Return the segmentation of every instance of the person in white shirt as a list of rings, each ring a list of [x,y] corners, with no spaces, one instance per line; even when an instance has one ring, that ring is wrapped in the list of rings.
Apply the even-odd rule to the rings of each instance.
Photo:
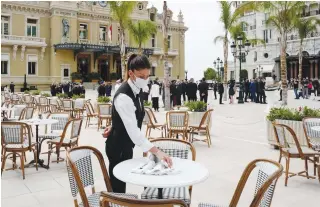
[[[151,87],[151,91],[150,92],[152,100],[152,107],[153,107],[155,111],[159,111],[159,104],[160,90],[160,86],[158,82],[158,81],[157,77]]]
[[[132,54],[128,61],[128,71],[129,79],[121,85],[114,96],[112,110],[112,126],[107,128],[103,133],[103,137],[107,138],[106,143],[106,151],[109,161],[109,174],[113,192],[121,193],[125,193],[127,184],[119,180],[114,176],[113,171],[114,167],[118,164],[133,157],[133,149],[135,145],[139,146],[144,152],[150,152],[155,155],[161,160],[164,160],[171,168],[172,164],[172,159],[166,154],[153,145],[145,136],[141,131],[142,122],[145,115],[141,90],[146,86],[147,86],[151,67],[147,56]]]

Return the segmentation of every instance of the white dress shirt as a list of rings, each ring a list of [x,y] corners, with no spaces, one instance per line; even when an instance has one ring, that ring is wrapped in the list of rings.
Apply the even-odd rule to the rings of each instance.
[[[133,124],[133,123],[137,123],[135,112],[137,110],[132,99],[128,96],[125,94],[121,93],[115,98],[114,102],[114,106],[123,122],[123,123],[128,134],[133,143],[138,146],[145,152],[149,151],[154,145],[147,139],[138,127],[137,124]],[[128,83],[132,90],[135,96],[140,93],[140,89],[132,83],[131,78],[130,80],[129,78]]]
[[[160,91],[159,90],[160,86],[157,84],[153,84],[151,87],[151,92],[150,93],[152,98],[160,97]]]

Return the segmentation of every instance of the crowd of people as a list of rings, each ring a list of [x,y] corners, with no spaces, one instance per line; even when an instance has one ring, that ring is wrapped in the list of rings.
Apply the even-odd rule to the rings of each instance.
[[[85,94],[85,87],[81,84],[83,83],[76,83],[67,82],[63,83],[52,83],[50,87],[50,91],[52,96],[55,96],[60,93],[63,93],[68,95],[68,97],[72,97],[72,95],[76,95]]]
[[[301,87],[299,87],[299,83],[297,79],[290,79],[288,82],[289,89],[290,88],[294,90],[295,98],[296,99],[300,99],[301,96],[304,99],[308,99],[313,93],[315,98],[315,96],[320,96],[320,84],[318,79],[310,79],[309,81],[308,77],[304,78],[303,78],[301,82]],[[280,99],[281,100],[282,98],[282,94],[281,92]]]

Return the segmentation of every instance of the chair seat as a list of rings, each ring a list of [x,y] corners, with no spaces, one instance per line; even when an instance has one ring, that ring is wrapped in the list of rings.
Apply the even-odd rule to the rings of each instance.
[[[206,125],[202,125],[200,128],[199,125],[189,125],[190,128],[197,129],[201,129],[205,130],[206,129]]]
[[[153,124],[148,124],[149,127],[155,127],[156,128],[160,127],[164,127],[167,125],[165,124],[155,124],[151,125]]]
[[[310,141],[310,143],[313,149],[317,151],[320,151],[320,138],[311,138]]]
[[[5,145],[5,148],[11,149],[15,148],[19,148],[24,149],[29,147],[29,143],[28,142],[24,142],[23,145],[19,144],[9,144]],[[35,146],[36,143],[33,143],[32,141],[31,146]]]
[[[74,139],[64,138],[63,143],[63,144],[67,144],[76,142],[77,140],[78,139]],[[47,142],[50,143],[48,142],[55,144],[60,143],[60,139],[62,138],[58,137],[56,138],[55,138]]]
[[[303,152],[303,154],[308,155],[320,155],[320,152],[318,152],[310,148],[306,147],[301,147],[301,148]],[[283,150],[291,154],[299,154],[299,153],[296,147],[292,147],[290,148],[283,148]]]
[[[111,118],[111,115],[99,115],[99,118]]]
[[[198,207],[228,207],[225,205],[218,205],[206,203],[199,203]]]
[[[89,206],[92,207],[100,207],[100,197],[101,193],[99,192],[92,194],[91,195],[86,198],[88,198]],[[111,194],[123,197],[134,199],[138,199],[138,196],[134,194],[130,194],[116,193],[111,193]],[[114,204],[109,205],[112,207],[120,207],[120,205]],[[83,204],[81,203],[80,202],[79,207],[83,207]]]
[[[191,202],[190,194],[188,188],[189,187],[178,187],[174,188],[164,188],[163,191],[163,199],[176,199],[183,200],[185,203],[190,204]],[[158,199],[158,189],[156,188],[151,188],[149,187],[145,189],[141,195],[141,199]]]

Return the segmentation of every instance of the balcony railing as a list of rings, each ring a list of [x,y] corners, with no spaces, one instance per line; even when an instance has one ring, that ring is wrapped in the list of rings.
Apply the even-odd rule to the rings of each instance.
[[[25,36],[7,35],[1,35],[1,40],[2,44],[22,45],[26,45],[43,46],[47,46],[45,39],[46,38],[34,37]]]
[[[100,40],[99,43],[99,45],[108,45],[108,41]]]
[[[168,54],[169,55],[174,56],[178,55],[178,50],[176,49],[169,49]]]
[[[252,25],[251,27],[250,25],[250,30],[255,30],[256,29],[256,25]]]
[[[305,37],[307,38],[320,37],[320,32],[313,32],[309,34]],[[287,36],[287,40],[299,40],[299,38],[300,40],[299,35],[295,34],[296,35],[289,35]]]
[[[164,54],[164,50],[161,48],[153,48],[153,54],[156,55],[162,55]],[[174,56],[178,55],[179,51],[178,53],[178,49],[168,49],[168,55],[170,56]]]

